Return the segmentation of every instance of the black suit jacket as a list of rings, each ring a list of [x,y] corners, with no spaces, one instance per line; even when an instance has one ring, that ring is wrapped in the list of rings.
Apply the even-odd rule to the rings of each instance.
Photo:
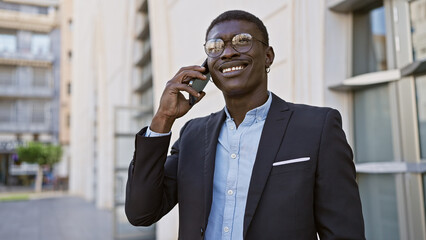
[[[351,148],[348,144],[341,126],[341,117],[337,110],[288,103],[274,95],[261,136],[250,182],[244,220],[244,239],[263,240],[282,239],[317,239],[317,232],[321,239],[365,239],[362,213]],[[141,130],[136,136],[134,157],[129,169],[129,176],[126,193],[126,213],[129,220],[133,225],[152,225],[179,203],[179,239],[203,239],[212,202],[213,179],[216,149],[219,133],[226,116],[223,110],[209,116],[191,120],[181,129],[180,138],[172,147],[171,156],[166,156],[170,141],[170,136],[149,138],[144,136],[146,128]],[[308,161],[273,166],[273,162],[310,157]]]

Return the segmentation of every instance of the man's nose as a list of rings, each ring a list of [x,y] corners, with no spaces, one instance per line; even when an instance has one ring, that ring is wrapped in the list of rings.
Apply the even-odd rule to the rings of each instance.
[[[227,59],[240,55],[240,53],[233,48],[230,42],[227,44],[225,44],[223,52],[221,56],[221,59]]]

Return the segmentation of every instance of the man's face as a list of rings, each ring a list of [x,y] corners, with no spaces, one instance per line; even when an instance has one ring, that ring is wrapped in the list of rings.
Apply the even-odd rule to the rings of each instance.
[[[214,26],[207,35],[207,40],[221,38],[225,43],[225,48],[222,54],[214,58],[208,57],[208,64],[211,75],[216,86],[222,91],[225,96],[241,96],[267,90],[267,75],[264,69],[272,63],[274,56],[272,48],[266,46],[253,38],[252,48],[247,53],[241,53],[235,50],[231,45],[231,39],[237,34],[244,33],[248,33],[258,40],[265,41],[261,33],[255,24],[247,21],[237,20],[232,20],[220,23]],[[237,67],[234,71],[229,69],[233,67]]]

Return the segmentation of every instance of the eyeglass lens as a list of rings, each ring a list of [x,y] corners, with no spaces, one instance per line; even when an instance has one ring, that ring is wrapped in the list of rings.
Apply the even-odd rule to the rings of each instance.
[[[252,45],[252,37],[250,34],[246,33],[241,33],[234,36],[231,41],[231,46],[237,51],[241,53],[243,53],[247,52],[251,49]],[[206,54],[211,57],[216,57],[220,55],[221,55],[224,50],[225,46],[225,42],[221,39],[210,39],[204,44]]]

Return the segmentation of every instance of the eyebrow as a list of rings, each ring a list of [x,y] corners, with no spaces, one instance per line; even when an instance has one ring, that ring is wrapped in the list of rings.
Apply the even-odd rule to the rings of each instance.
[[[252,33],[244,32],[237,32],[239,33],[235,33],[231,34],[231,36],[227,38],[219,37],[206,38],[206,41],[213,39],[222,39],[224,41],[228,41],[232,40],[232,38],[239,34],[244,33],[250,34],[253,38],[253,34]]]

